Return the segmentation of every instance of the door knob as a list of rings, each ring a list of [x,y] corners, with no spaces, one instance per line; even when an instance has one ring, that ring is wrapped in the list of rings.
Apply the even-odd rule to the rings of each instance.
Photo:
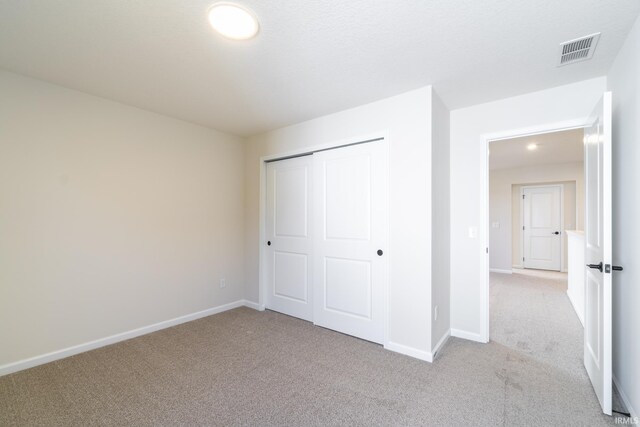
[[[594,269],[596,269],[600,271],[601,273],[603,270],[603,263],[601,262],[598,264],[587,264],[587,267]]]
[[[557,235],[561,234],[560,233],[559,231],[554,231],[556,232],[552,232],[552,234]]]
[[[380,248],[378,251],[377,249],[377,254],[378,256],[382,256],[383,254],[383,252]]]
[[[267,244],[269,247],[271,245],[271,241],[268,241]]]
[[[613,266],[609,264],[605,264],[604,267],[604,272],[608,274],[610,274],[612,270],[617,271],[622,271],[624,267],[620,266]]]

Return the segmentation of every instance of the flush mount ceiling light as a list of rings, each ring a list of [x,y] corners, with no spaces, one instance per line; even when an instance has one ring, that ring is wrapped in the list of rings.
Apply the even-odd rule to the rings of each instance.
[[[535,143],[531,143],[527,145],[527,149],[530,151],[533,151],[537,149],[538,147],[539,146]]]
[[[227,38],[235,40],[246,40],[252,38],[258,33],[259,27],[258,21],[254,13],[247,9],[236,4],[227,2],[222,2],[214,4],[209,10],[208,15],[209,24],[219,33]]]

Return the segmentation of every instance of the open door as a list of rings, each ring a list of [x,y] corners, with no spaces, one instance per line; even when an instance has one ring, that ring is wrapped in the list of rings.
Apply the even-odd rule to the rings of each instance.
[[[612,133],[612,99],[611,92],[606,92],[592,114],[590,127],[585,128],[585,188],[586,198],[585,221],[585,260],[587,264],[585,278],[584,364],[604,413],[611,415],[612,411],[612,236],[611,166]]]

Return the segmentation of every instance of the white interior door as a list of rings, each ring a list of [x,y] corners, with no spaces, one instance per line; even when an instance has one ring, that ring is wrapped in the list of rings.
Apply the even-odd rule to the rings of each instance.
[[[523,187],[523,264],[525,268],[561,271],[562,219],[562,186],[537,186],[535,187]]]
[[[604,413],[611,415],[612,405],[612,316],[611,312],[612,296],[612,281],[611,272],[612,250],[611,195],[611,129],[612,121],[611,92],[606,92],[592,114],[593,125],[585,129],[585,184],[586,198],[585,221],[585,260],[588,265],[585,275],[584,350],[584,363],[589,376]]]
[[[310,321],[313,319],[312,290],[312,262],[311,258],[312,248],[312,212],[311,208],[312,198],[312,155],[267,163],[266,240],[267,238],[266,261],[267,290],[265,298],[266,308]]]
[[[388,234],[387,201],[388,195],[387,160],[384,142],[380,141],[314,153],[314,201],[316,218],[314,236],[314,296],[315,300],[314,322],[318,325],[374,342],[384,343],[384,317],[385,283],[387,276],[387,244]]]

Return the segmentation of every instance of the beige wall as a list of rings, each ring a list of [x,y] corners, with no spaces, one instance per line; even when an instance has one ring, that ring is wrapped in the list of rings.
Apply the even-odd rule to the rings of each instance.
[[[0,71],[0,366],[227,303],[243,298],[243,145],[240,139],[205,128],[10,73]],[[221,290],[218,280],[224,275],[227,286]]]
[[[520,221],[520,188],[525,185],[560,183],[565,183],[564,202],[564,229],[583,229],[584,217],[584,174],[582,162],[544,165],[510,169],[491,170],[489,178],[490,218],[490,269],[509,270],[514,266],[521,266],[520,230],[522,225]],[[567,250],[567,235],[563,232],[563,246],[564,258],[562,268],[566,270]],[[499,228],[492,228],[493,222],[499,222]]]

